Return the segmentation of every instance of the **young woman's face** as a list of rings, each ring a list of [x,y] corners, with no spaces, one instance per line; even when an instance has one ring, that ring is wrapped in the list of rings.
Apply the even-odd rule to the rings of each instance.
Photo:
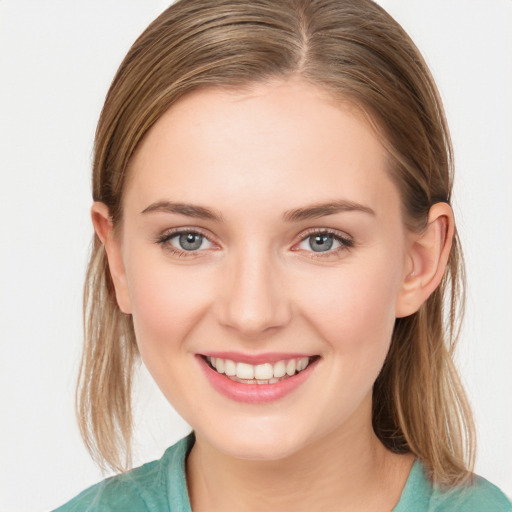
[[[228,455],[251,459],[276,459],[290,455],[326,437],[366,431],[371,427],[371,392],[389,347],[403,282],[410,269],[407,254],[408,234],[402,222],[399,193],[386,171],[386,156],[380,142],[361,114],[346,104],[335,106],[318,89],[297,80],[257,86],[250,93],[238,94],[210,89],[187,96],[170,109],[152,128],[132,160],[124,201],[124,215],[119,245],[124,270],[116,289],[122,310],[132,314],[141,357],[168,400],[204,440]]]

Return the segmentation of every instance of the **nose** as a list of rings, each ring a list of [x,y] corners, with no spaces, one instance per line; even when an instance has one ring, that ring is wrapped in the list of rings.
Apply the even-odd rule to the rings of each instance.
[[[242,254],[233,256],[227,265],[224,283],[218,297],[217,304],[218,320],[224,326],[234,330],[242,337],[255,339],[260,336],[267,335],[272,331],[283,327],[291,320],[291,306],[286,288],[283,284],[283,278],[278,262],[272,262],[268,254],[261,250],[246,251]]]

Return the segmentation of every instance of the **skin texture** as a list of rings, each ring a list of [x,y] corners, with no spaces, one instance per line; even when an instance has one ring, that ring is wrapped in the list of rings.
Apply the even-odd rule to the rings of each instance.
[[[404,227],[398,190],[388,175],[386,154],[377,136],[358,110],[349,104],[334,104],[322,91],[295,79],[254,86],[250,91],[236,93],[210,89],[185,96],[157,121],[132,158],[124,197],[122,226],[114,234],[106,206],[96,202],[91,211],[96,231],[105,244],[120,308],[132,316],[141,357],[167,399],[195,430],[197,440],[186,465],[193,510],[268,510],[391,510],[399,498],[412,463],[412,457],[390,454],[377,439],[371,427],[371,390],[388,351],[395,318],[414,313],[441,281],[453,234],[453,217],[448,204],[433,205],[425,233],[411,233]],[[233,351],[251,355],[278,352],[321,356],[307,380],[291,393],[274,402],[262,404],[236,402],[216,391],[204,376],[197,355],[210,351]],[[350,201],[371,209],[373,213],[353,210],[295,222],[282,221],[283,211],[334,200]],[[159,211],[140,213],[161,200],[211,207],[223,216],[222,222]],[[206,235],[199,249],[177,256],[169,248],[180,249],[179,236],[158,242],[175,228],[192,229]],[[311,229],[330,230],[350,243],[334,241],[331,250],[319,253],[311,245]]]

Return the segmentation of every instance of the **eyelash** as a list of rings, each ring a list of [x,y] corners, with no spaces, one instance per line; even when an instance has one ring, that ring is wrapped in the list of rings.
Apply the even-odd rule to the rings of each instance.
[[[303,242],[313,235],[327,235],[331,237],[336,241],[340,243],[340,247],[335,249],[322,252],[306,251],[311,252],[312,259],[318,259],[336,256],[341,257],[342,253],[350,249],[355,246],[353,239],[348,236],[341,236],[338,232],[328,229],[313,228],[305,233],[298,243]],[[161,245],[172,254],[179,257],[198,257],[200,251],[187,251],[181,250],[167,243],[172,239],[183,234],[192,234],[201,236],[213,243],[210,238],[200,231],[192,229],[181,229],[165,233],[157,238],[156,243]]]

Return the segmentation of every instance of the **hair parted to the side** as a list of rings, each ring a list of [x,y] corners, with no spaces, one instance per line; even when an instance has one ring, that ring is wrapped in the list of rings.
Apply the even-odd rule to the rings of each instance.
[[[389,156],[390,172],[401,193],[404,220],[410,229],[422,230],[432,204],[451,201],[453,165],[450,138],[439,94],[423,58],[404,30],[383,9],[369,0],[180,0],[163,12],[135,42],[121,65],[108,92],[96,133],[93,173],[93,199],[107,204],[114,227],[122,223],[122,201],[130,159],[144,135],[168,108],[186,94],[199,88],[216,87],[239,90],[264,81],[297,77],[331,93],[332,98],[352,102],[363,110],[381,135]],[[469,479],[473,464],[475,444],[472,416],[452,359],[463,307],[463,261],[456,235],[443,282],[416,314],[396,320],[390,351],[373,390],[373,424],[376,434],[391,451],[411,452],[423,462],[432,480],[442,485],[456,485]],[[132,421],[131,408],[131,388],[133,369],[138,353],[131,317],[122,313],[118,307],[103,245],[95,236],[85,287],[84,302],[85,343],[77,391],[77,411],[82,435],[91,454],[100,465],[122,470],[130,466]]]

